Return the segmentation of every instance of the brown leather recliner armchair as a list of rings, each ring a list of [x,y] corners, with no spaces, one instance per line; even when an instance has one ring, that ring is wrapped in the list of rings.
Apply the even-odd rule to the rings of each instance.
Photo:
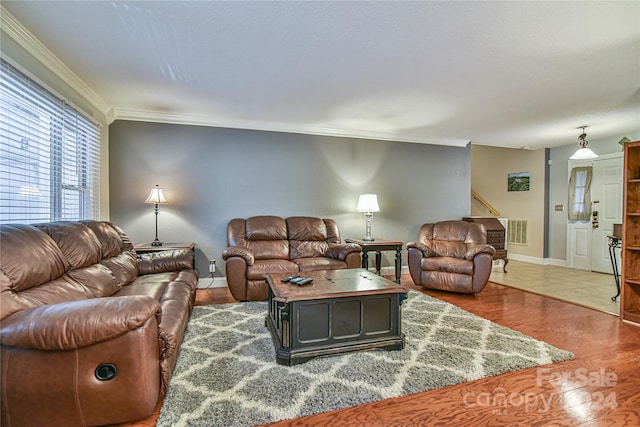
[[[486,230],[482,224],[454,220],[423,224],[420,230],[418,241],[407,243],[409,270],[414,283],[422,287],[462,293],[477,293],[482,291],[486,284],[491,272],[493,257],[495,250],[492,245],[486,245]]]

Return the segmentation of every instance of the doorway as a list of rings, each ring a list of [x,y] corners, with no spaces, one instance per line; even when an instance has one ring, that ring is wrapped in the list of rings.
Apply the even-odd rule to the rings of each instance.
[[[621,152],[586,161],[575,161],[569,160],[569,176],[574,167],[587,166],[592,166],[593,170],[590,190],[591,202],[591,216],[589,220],[579,221],[567,221],[567,267],[598,272],[613,274],[609,249],[609,241],[608,236],[613,234],[613,224],[622,223],[623,163],[623,156]],[[615,253],[619,260],[620,253]]]

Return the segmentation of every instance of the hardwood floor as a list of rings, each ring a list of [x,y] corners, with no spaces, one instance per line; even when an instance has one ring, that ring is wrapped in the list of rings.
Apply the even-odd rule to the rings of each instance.
[[[475,314],[574,353],[574,360],[536,368],[532,368],[416,394],[372,403],[351,408],[270,424],[272,426],[438,426],[480,425],[491,426],[517,425],[592,426],[640,426],[640,376],[636,374],[640,360],[640,327],[622,322],[616,316],[585,307],[490,282],[483,292],[474,296],[431,291],[425,293],[456,305]],[[198,289],[197,304],[233,302],[233,299],[226,288]],[[155,425],[160,407],[150,419],[126,426],[150,427]],[[410,277],[403,274],[402,284],[415,289]]]

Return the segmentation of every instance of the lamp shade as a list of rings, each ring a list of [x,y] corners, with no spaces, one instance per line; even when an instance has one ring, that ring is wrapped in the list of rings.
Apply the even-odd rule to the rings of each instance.
[[[168,203],[165,197],[161,188],[157,185],[151,190],[151,191],[148,197],[145,202],[146,203],[163,204],[167,204]]]
[[[591,149],[587,148],[580,148],[569,158],[572,160],[580,160],[593,159],[598,157],[598,155],[594,153]]]
[[[380,210],[378,203],[377,196],[376,194],[372,194],[366,193],[368,194],[363,194],[359,196],[357,207],[357,212],[379,212]]]

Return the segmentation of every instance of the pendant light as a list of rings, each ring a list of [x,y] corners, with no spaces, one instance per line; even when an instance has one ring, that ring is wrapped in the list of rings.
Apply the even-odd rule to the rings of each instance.
[[[579,135],[578,140],[580,147],[570,158],[572,160],[582,160],[593,159],[598,157],[598,155],[594,153],[591,149],[587,148],[588,142],[586,138],[585,128],[588,126],[582,126],[577,129],[582,129],[582,133]]]

